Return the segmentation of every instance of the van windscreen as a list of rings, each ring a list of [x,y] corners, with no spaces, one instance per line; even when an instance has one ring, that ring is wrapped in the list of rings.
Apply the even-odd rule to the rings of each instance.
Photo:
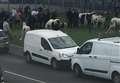
[[[48,39],[55,50],[56,49],[62,49],[67,48],[76,47],[78,45],[68,36],[61,36],[63,37],[50,38]]]

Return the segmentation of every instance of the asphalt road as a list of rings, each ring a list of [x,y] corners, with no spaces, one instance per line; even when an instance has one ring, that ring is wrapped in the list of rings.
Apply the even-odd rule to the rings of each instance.
[[[0,63],[4,71],[5,83],[112,83],[111,81],[99,78],[88,76],[87,76],[83,78],[79,78],[74,75],[69,68],[67,69],[63,68],[59,70],[54,70],[49,66],[39,63],[35,62],[31,64],[27,64],[25,61],[24,57],[23,56],[19,56],[8,54],[0,54]],[[17,50],[16,51],[17,53]]]

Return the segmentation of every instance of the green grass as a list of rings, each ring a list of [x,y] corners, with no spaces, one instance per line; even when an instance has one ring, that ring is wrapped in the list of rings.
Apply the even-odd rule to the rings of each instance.
[[[78,44],[80,44],[87,40],[92,38],[96,38],[97,37],[97,33],[99,33],[100,31],[100,33],[104,31],[104,28],[96,27],[95,30],[92,28],[92,32],[89,32],[89,28],[88,30],[89,26],[87,26],[81,25],[80,27],[76,28],[64,28],[62,31],[66,33],[70,36],[71,36],[74,41]],[[21,46],[23,46],[23,41],[20,41],[21,31],[21,27],[22,29],[21,24],[19,25],[15,25],[17,24],[13,25],[12,29],[11,27],[10,35],[10,39],[11,43]],[[110,21],[110,19],[113,17],[109,15],[110,16],[104,16],[108,19],[107,20],[105,24],[109,25]],[[67,19],[62,19],[65,20]],[[64,18],[63,16],[62,18]]]
[[[87,40],[92,38],[96,38],[98,33],[100,32],[100,33],[104,31],[104,28],[96,27],[95,31],[92,27],[93,31],[92,29],[92,33],[91,31],[90,33],[88,27],[90,26],[86,26],[82,25],[80,27],[76,28],[64,28],[62,31],[66,33],[71,36],[74,41],[78,44],[80,44]],[[21,31],[21,26],[13,25],[13,27],[11,29],[10,33],[10,37],[11,43],[13,43],[20,46],[23,46],[23,41],[20,41]],[[110,15],[106,15],[108,16],[104,16],[108,19],[107,20],[105,24],[109,25],[110,21],[110,19],[113,17]],[[65,20],[67,19],[62,19]]]
[[[15,45],[23,46],[23,41],[20,41],[21,33],[21,29],[22,31],[21,26],[19,26],[13,25],[15,26],[11,28],[10,33],[10,40],[12,44],[17,44]]]
[[[84,27],[76,28],[67,28],[63,30],[63,31],[69,35],[70,36],[71,36],[74,41],[78,44],[80,44],[84,42],[89,39],[94,38],[98,37],[97,36],[97,33],[101,32],[100,28],[98,31],[98,29],[94,31],[93,29],[90,33],[88,29],[89,28],[82,26]]]
[[[90,26],[82,26],[78,28],[64,28],[62,31],[66,33],[70,36],[71,36],[74,41],[78,44],[80,44],[87,40],[92,38],[96,38],[97,37],[97,33],[102,32],[102,30],[101,29],[97,29],[94,31],[93,29],[92,32],[89,32],[88,27]],[[23,46],[23,41],[20,41],[21,32],[21,28],[16,26],[12,28],[10,32],[11,35],[10,36],[11,43],[21,46]]]

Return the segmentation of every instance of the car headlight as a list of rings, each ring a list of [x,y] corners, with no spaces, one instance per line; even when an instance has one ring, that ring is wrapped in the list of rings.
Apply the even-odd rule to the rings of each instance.
[[[68,58],[68,55],[63,53],[60,53],[59,56],[60,58],[64,57],[62,58]]]

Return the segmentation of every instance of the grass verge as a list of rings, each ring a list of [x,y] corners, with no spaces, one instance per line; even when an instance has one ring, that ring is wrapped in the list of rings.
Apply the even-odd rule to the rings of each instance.
[[[102,31],[103,30],[99,29],[94,30],[93,28],[92,32],[89,32],[88,27],[89,26],[82,26],[78,28],[64,28],[62,31],[66,33],[70,36],[71,36],[74,41],[78,44],[80,44],[87,40],[92,38],[96,38],[97,37],[97,33],[102,32]],[[21,32],[21,28],[19,27],[15,27],[11,29],[10,33],[11,35],[10,34],[10,39],[11,43],[15,44],[19,46],[23,46],[23,41],[20,41]]]

